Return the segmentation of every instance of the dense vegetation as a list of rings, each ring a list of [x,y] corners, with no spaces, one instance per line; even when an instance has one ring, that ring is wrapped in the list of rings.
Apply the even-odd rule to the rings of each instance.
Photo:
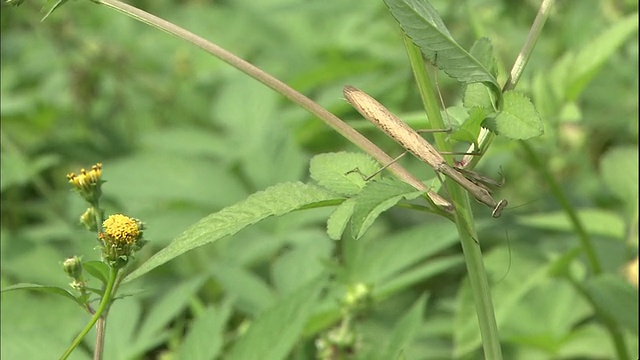
[[[109,314],[104,359],[316,358],[401,359],[481,358],[484,351],[457,228],[447,219],[421,210],[430,204],[417,197],[381,214],[360,239],[350,224],[338,242],[327,235],[327,221],[340,202],[332,201],[279,216],[256,215],[228,236],[191,226],[223,209],[237,209],[231,216],[260,213],[263,202],[302,202],[285,184],[301,181],[310,185],[323,176],[309,171],[310,163],[337,172],[354,165],[333,166],[324,153],[362,152],[312,115],[255,80],[188,43],[88,0],[65,3],[42,22],[41,2],[28,0],[18,7],[2,6],[2,178],[1,251],[3,288],[20,283],[69,287],[60,264],[69,256],[82,255],[83,260],[100,260],[94,237],[77,224],[87,205],[71,190],[65,174],[103,163],[103,204],[108,214],[123,213],[145,221],[147,245],[135,256],[134,270],[173,241],[197,239],[206,246],[169,254],[166,262],[123,286]],[[491,210],[472,200],[477,238],[482,250],[505,359],[606,359],[638,355],[638,293],[625,279],[626,266],[638,253],[638,70],[637,1],[560,1],[548,19],[516,89],[530,97],[544,125],[544,135],[523,141],[497,136],[475,170],[492,178],[503,172],[506,182],[494,195],[511,203],[499,219],[491,219]],[[344,102],[342,87],[348,83],[365,90],[418,130],[427,124],[399,26],[383,1],[182,1],[136,1],[134,5],[200,35],[260,67],[345,120],[394,157],[402,150]],[[48,359],[61,355],[89,317],[73,303],[48,293],[13,291],[2,293],[2,359]],[[467,50],[481,37],[489,38],[497,58],[498,82],[504,84],[538,10],[538,1],[431,1],[456,41]],[[436,75],[449,121],[456,121],[465,88],[441,71]],[[435,177],[431,168],[407,155],[399,163],[422,179]],[[70,358],[90,358],[96,336],[89,336]],[[271,199],[259,198],[266,188],[280,196]],[[352,155],[362,171],[369,160]]]

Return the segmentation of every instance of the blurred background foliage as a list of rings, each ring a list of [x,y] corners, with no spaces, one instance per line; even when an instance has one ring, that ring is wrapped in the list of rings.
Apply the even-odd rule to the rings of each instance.
[[[105,197],[108,213],[124,213],[145,221],[150,243],[137,258],[142,262],[196,221],[265,188],[286,181],[307,180],[310,157],[323,152],[357,150],[320,121],[244,74],[186,43],[90,1],[68,2],[42,23],[41,1],[27,1],[19,7],[2,6],[1,114],[2,118],[1,235],[2,286],[23,282],[67,286],[59,263],[75,253],[90,261],[98,256],[93,238],[77,224],[85,205],[69,188],[65,174],[101,161],[104,165]],[[438,273],[423,273],[384,296],[359,320],[360,358],[383,358],[385,341],[414,302],[422,319],[402,349],[402,359],[432,359],[479,356],[477,324],[455,238],[445,248],[429,253],[430,245],[407,240],[455,236],[454,228],[443,219],[402,210],[389,211],[359,242],[332,242],[324,231],[331,208],[293,213],[249,227],[237,235],[186,254],[133,283],[130,289],[145,288],[144,292],[115,303],[107,334],[107,359],[160,358],[211,358],[224,355],[245,330],[251,319],[308,280],[335,267],[349,273],[331,287],[337,295],[348,284],[373,280],[373,289],[445,256],[455,260]],[[637,253],[638,185],[638,26],[616,39],[599,37],[637,12],[637,1],[631,0],[558,1],[517,88],[531,97],[545,123],[545,135],[529,142],[567,194],[597,246],[606,273],[619,278],[623,268]],[[353,84],[373,95],[417,129],[424,121],[399,29],[382,1],[227,0],[217,2],[156,0],[131,3],[210,40],[269,72],[349,122],[394,156],[401,151],[359,117],[342,98],[342,85]],[[507,182],[497,197],[509,199],[512,209],[495,221],[481,205],[476,212],[487,266],[495,283],[494,298],[507,358],[532,359],[611,358],[613,344],[593,316],[593,310],[569,283],[550,275],[551,269],[581,280],[589,270],[575,251],[578,238],[535,166],[517,143],[497,137],[477,169],[490,176],[503,170]],[[61,353],[88,318],[84,313],[52,295],[13,292],[2,296],[2,358],[42,359]],[[503,84],[537,12],[539,1],[476,0],[444,1],[433,1],[453,36],[467,50],[479,36],[491,38],[498,59]],[[600,55],[581,51],[600,40],[613,47],[581,83],[568,86],[563,79]],[[333,323],[309,327],[288,356],[302,359],[314,357],[314,339]],[[461,87],[440,72],[439,85],[447,107],[461,104]],[[193,354],[199,321],[207,325],[207,354]],[[637,322],[622,324],[633,357],[638,355]],[[402,164],[424,177],[434,176],[423,164],[406,156]],[[637,293],[634,304],[610,304],[637,320]],[[357,258],[382,249],[386,251],[365,266]],[[414,257],[415,249],[396,250],[408,244],[426,248]],[[89,358],[80,348],[71,358]],[[335,311],[337,299],[322,303]],[[376,268],[387,277],[370,275]]]

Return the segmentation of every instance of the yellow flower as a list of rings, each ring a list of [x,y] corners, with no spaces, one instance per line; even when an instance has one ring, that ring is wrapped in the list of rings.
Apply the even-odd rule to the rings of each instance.
[[[140,227],[139,221],[136,220],[121,214],[110,215],[103,223],[104,232],[115,244],[133,244],[139,239],[142,233]]]
[[[69,181],[78,192],[90,203],[94,204],[101,195],[101,185],[103,181],[101,180],[102,172],[102,163],[98,163],[92,166],[91,170],[87,171],[84,169],[80,169],[80,175],[76,175],[75,173],[66,174]]]
[[[133,254],[143,246],[145,242],[142,238],[143,232],[143,225],[139,220],[120,214],[116,214],[108,217],[102,224],[104,231],[98,234],[103,243],[103,256],[111,266],[119,268],[123,267],[128,261]]]

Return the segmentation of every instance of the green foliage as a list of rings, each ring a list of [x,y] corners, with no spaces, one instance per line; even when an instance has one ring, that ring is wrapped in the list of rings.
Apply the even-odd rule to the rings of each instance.
[[[447,219],[435,216],[421,193],[383,173],[367,183],[355,169],[368,176],[380,168],[308,113],[238,71],[183,42],[90,1],[50,2],[58,8],[41,23],[43,2],[27,1],[19,7],[2,7],[2,160],[1,164],[2,358],[47,359],[62,353],[87,320],[77,293],[70,290],[59,263],[71,254],[82,254],[93,300],[109,276],[94,248],[96,243],[77,222],[85,207],[69,189],[65,173],[99,161],[104,163],[106,213],[127,213],[145,220],[148,245],[138,254],[130,275],[109,312],[104,359],[176,358],[195,359],[234,358],[311,359],[317,354],[316,341],[343,324],[346,294],[356,285],[365,283],[372,301],[353,312],[352,327],[357,340],[353,358],[401,359],[478,358],[482,356],[476,311],[455,228]],[[392,155],[402,151],[357,115],[341,97],[341,86],[351,83],[368,92],[417,130],[424,127],[424,115],[415,83],[411,76],[398,24],[442,72],[437,78],[449,115],[461,124],[449,138],[466,143],[476,141],[481,124],[499,133],[475,170],[491,176],[503,168],[507,182],[495,195],[511,204],[497,221],[480,205],[474,204],[479,245],[483,252],[505,359],[613,358],[620,352],[611,340],[611,323],[633,359],[638,356],[637,291],[622,278],[622,269],[637,253],[638,180],[637,3],[600,1],[557,2],[515,91],[500,91],[538,9],[506,2],[389,0],[378,2],[268,0],[214,3],[161,1],[146,2],[144,8],[221,45],[281,79],[343,118]],[[602,270],[596,275],[586,259],[581,235],[545,176],[545,170],[558,183],[594,249]],[[424,164],[408,156],[398,161],[421,179],[434,176]],[[88,359],[94,343],[90,335],[71,358]],[[511,139],[524,139],[545,168]]]
[[[413,0],[386,0],[385,2],[393,15],[407,35],[421,48],[426,58],[450,76],[464,83],[485,82],[491,84],[497,91],[499,88],[497,81],[484,64],[475,58],[457,43],[449,32],[435,9],[432,5],[425,1]]]
[[[503,94],[503,107],[501,112],[499,112],[492,123],[487,124],[488,128],[494,130],[497,134],[506,136],[512,139],[524,140],[539,136],[543,134],[542,123],[531,102],[526,96],[521,93],[514,91],[508,91]]]

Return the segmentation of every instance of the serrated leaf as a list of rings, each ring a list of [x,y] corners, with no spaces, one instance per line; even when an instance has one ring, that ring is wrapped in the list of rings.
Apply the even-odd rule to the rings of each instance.
[[[387,180],[375,181],[370,181],[357,197],[352,218],[352,233],[355,239],[361,238],[364,234],[382,212],[392,207],[400,201],[404,199],[409,200],[414,199],[424,193],[403,182],[392,179]]]
[[[353,214],[354,208],[356,203],[356,199],[348,199],[338,206],[336,208],[332,213],[329,218],[327,222],[327,233],[329,237],[333,240],[340,240]]]
[[[481,127],[486,115],[484,108],[476,107],[469,110],[469,115],[468,120],[464,121],[463,125],[451,134],[451,138],[458,141],[470,143],[475,144],[479,135]]]
[[[437,12],[429,2],[422,0],[384,0],[387,6],[404,31],[421,50],[428,60],[453,78],[463,83],[485,82],[492,84],[495,90],[499,92],[499,86],[496,79],[484,65],[465,50],[453,39]]]
[[[503,94],[503,100],[502,109],[493,120],[486,123],[487,127],[494,131],[498,134],[511,139],[524,140],[542,135],[544,131],[542,122],[531,101],[523,94],[516,91],[508,91]]]
[[[77,303],[82,306],[84,305],[69,291],[65,289],[59,287],[25,283],[18,283],[20,284],[15,284],[2,289],[0,292],[7,292],[19,290],[29,290],[42,292],[54,294],[59,295],[72,300],[73,302]]]
[[[320,185],[339,194],[352,195],[359,193],[366,183],[363,177],[375,173],[379,168],[376,162],[365,154],[357,153],[340,152],[334,153],[321,154],[313,157],[310,163],[310,176]],[[361,173],[352,172],[356,169]]]
[[[232,235],[246,227],[271,216],[280,216],[299,209],[336,199],[336,195],[331,193],[316,186],[297,182],[280,184],[249,196],[246,200],[207,216],[175,238],[168,246],[157,253],[125,278],[125,281],[130,281],[190,250],[213,242],[226,236]]]
[[[246,333],[236,342],[227,359],[258,360],[277,360],[284,359],[298,340],[305,324],[311,315],[318,296],[325,282],[321,277],[312,280],[291,295],[278,302],[274,306],[263,313],[253,322]]]
[[[497,61],[494,53],[492,44],[489,38],[484,37],[475,41],[469,53],[476,59],[495,77],[497,76]]]

